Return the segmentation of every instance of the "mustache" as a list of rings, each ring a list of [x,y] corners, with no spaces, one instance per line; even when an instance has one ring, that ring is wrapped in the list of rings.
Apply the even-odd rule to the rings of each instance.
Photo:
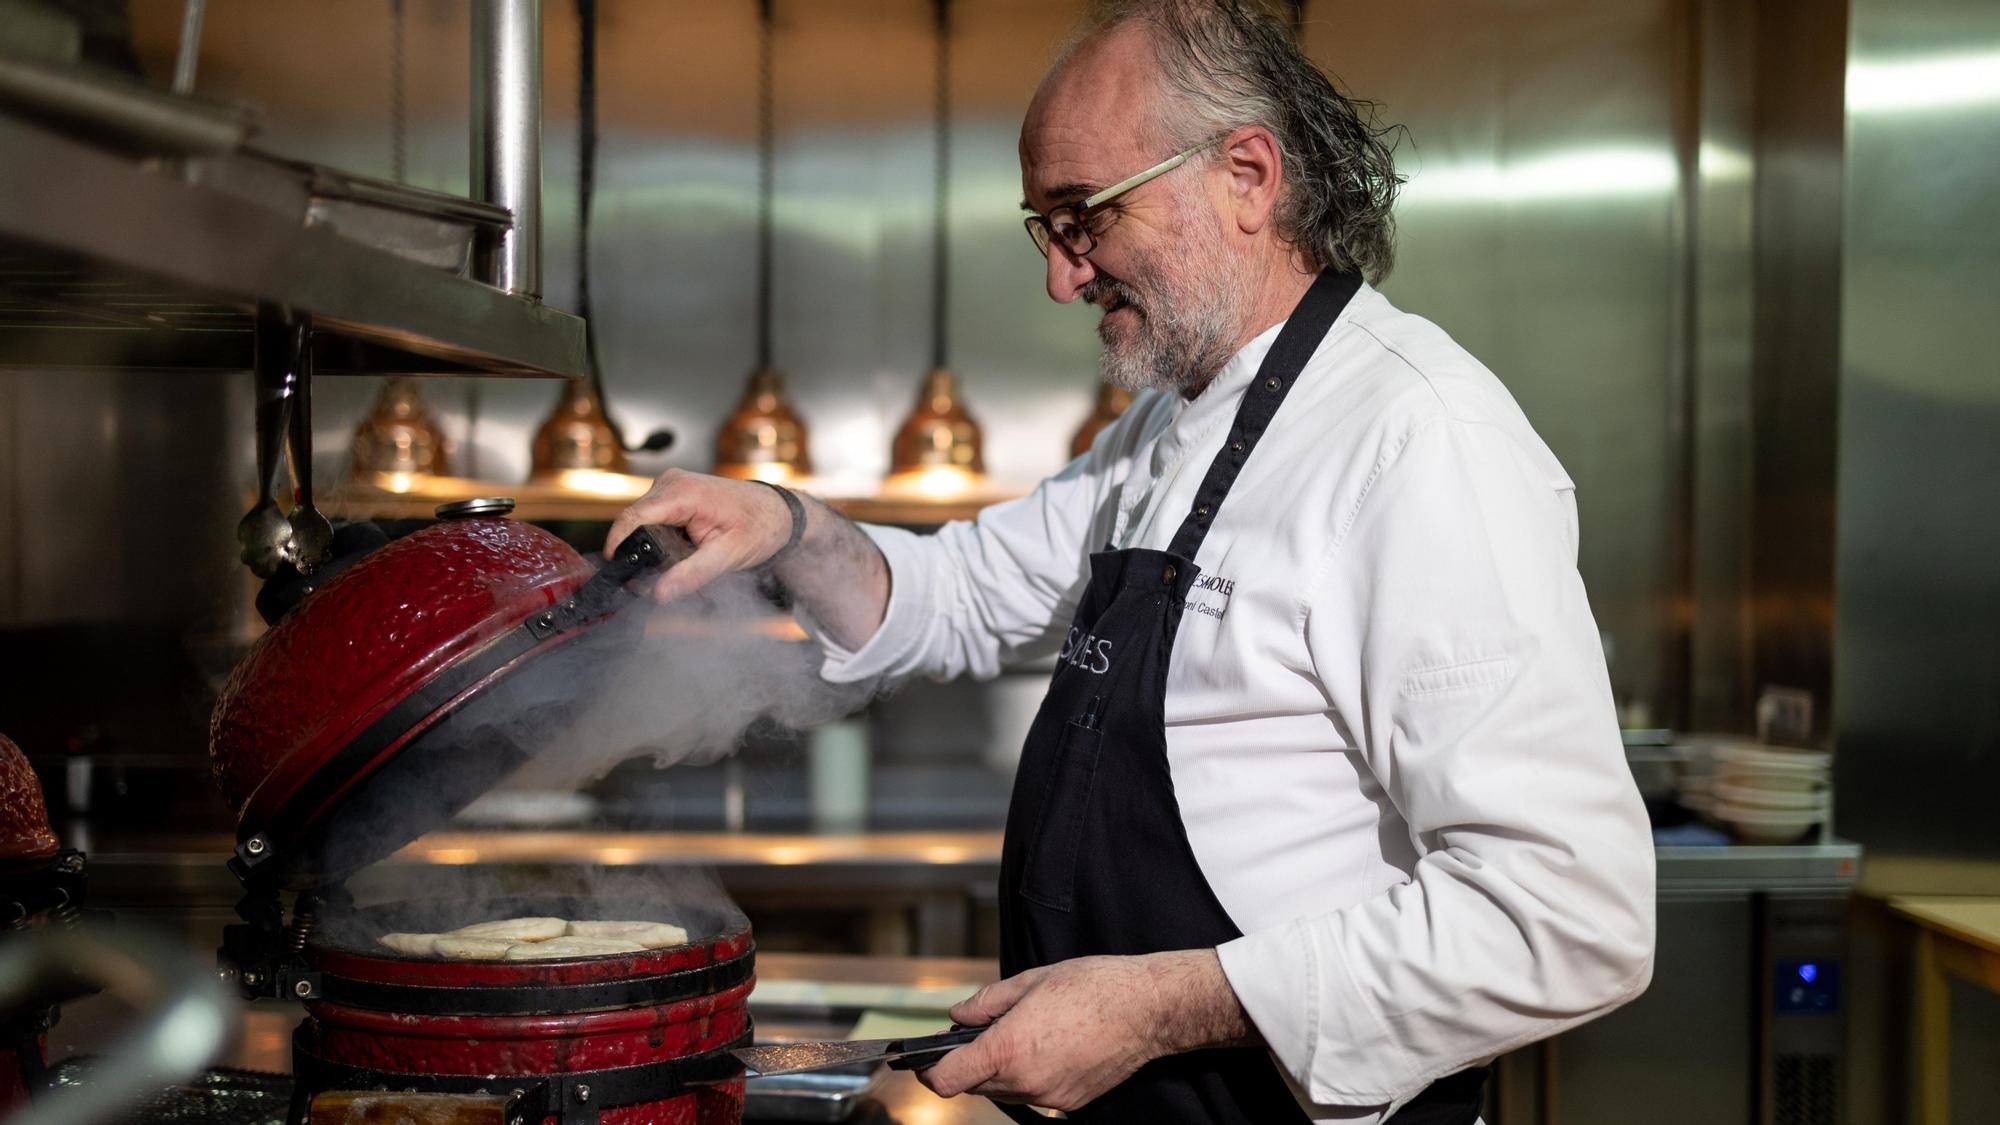
[[[1100,275],[1086,283],[1079,295],[1087,302],[1102,307],[1108,312],[1121,307],[1129,306],[1142,315],[1144,311],[1138,296],[1131,288],[1115,279]]]

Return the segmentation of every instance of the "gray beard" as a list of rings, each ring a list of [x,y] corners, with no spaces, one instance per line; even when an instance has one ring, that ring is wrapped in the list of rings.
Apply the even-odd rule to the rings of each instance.
[[[1106,321],[1100,321],[1100,376],[1108,384],[1135,392],[1152,388],[1185,394],[1205,386],[1231,357],[1245,293],[1241,264],[1224,254],[1217,237],[1213,245],[1192,247],[1191,259],[1216,263],[1203,279],[1163,276],[1134,279],[1145,289],[1145,297],[1123,282],[1100,275],[1084,286],[1082,297],[1095,304],[1124,302],[1137,316],[1131,332],[1121,335]]]

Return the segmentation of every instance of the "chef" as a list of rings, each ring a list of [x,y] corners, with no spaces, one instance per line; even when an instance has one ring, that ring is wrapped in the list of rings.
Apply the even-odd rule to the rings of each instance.
[[[1597,630],[1578,571],[1574,486],[1499,380],[1432,323],[1398,310],[1373,287],[1391,265],[1394,171],[1382,137],[1268,15],[1228,0],[1131,0],[1099,5],[1036,92],[1020,137],[1027,229],[1045,256],[1050,297],[1099,305],[1103,377],[1143,393],[1092,448],[1026,497],[926,536],[848,523],[820,503],[776,487],[670,471],[615,523],[609,544],[644,522],[683,525],[699,549],[659,580],[659,597],[678,597],[726,571],[770,566],[827,652],[828,680],[995,675],[1005,663],[1054,652],[1057,666],[1022,755],[1006,827],[1000,890],[1003,978],[951,1010],[954,1020],[990,1029],[925,1074],[938,1094],[970,1092],[1104,1122],[1474,1122],[1490,1059],[1603,1014],[1646,988],[1654,950],[1653,859],[1645,814],[1625,764]]]

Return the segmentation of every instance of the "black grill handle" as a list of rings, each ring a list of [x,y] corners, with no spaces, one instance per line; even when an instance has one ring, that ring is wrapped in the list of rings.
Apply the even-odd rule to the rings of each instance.
[[[524,626],[539,640],[604,617],[621,606],[630,596],[627,585],[642,575],[670,566],[688,553],[687,537],[678,529],[660,526],[639,528],[626,537],[602,567],[567,601],[531,617]],[[669,544],[683,549],[671,554]]]

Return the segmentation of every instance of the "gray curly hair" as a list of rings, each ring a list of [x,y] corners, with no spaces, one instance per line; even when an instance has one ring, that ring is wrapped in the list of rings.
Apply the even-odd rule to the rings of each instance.
[[[1287,23],[1250,0],[1093,0],[1070,49],[1132,22],[1147,28],[1169,98],[1158,114],[1157,126],[1172,147],[1187,148],[1246,125],[1262,125],[1276,137],[1281,150],[1286,187],[1277,212],[1278,234],[1303,252],[1315,267],[1354,270],[1372,284],[1388,276],[1394,260],[1393,204],[1402,179],[1394,170],[1393,151],[1401,126],[1376,127],[1374,103],[1343,96],[1326,73],[1302,53]]]

